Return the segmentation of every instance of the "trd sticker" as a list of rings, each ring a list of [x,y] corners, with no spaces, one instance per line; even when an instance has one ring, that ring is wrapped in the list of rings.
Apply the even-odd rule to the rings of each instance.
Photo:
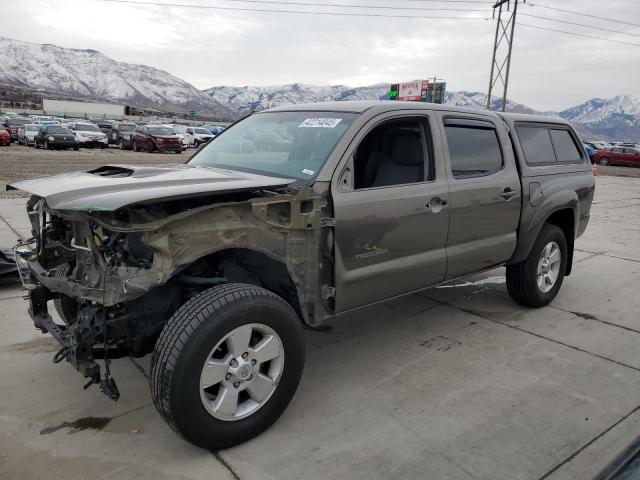
[[[343,120],[340,118],[311,118],[305,120],[300,124],[298,128],[334,128]]]

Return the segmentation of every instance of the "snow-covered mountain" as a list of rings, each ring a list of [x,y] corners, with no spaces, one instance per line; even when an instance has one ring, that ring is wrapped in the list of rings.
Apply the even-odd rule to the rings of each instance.
[[[388,97],[389,85],[383,84],[364,87],[353,88],[342,85],[320,86],[296,83],[287,85],[255,87],[248,86],[242,87],[221,86],[208,89],[203,91],[220,103],[228,106],[240,114],[286,105],[304,103],[332,101],[359,100],[380,100]]]
[[[282,105],[341,100],[379,100],[388,98],[389,84],[380,84],[355,88],[342,85],[320,86],[295,83],[294,84],[270,86],[249,86],[239,87],[223,86],[206,89],[205,92],[218,102],[229,107],[240,114],[244,114]],[[541,112],[522,104],[507,99],[506,111],[511,112],[559,116],[573,122],[585,138],[603,138],[615,140],[640,140],[640,99],[627,95],[623,95],[610,99],[593,99],[581,105],[559,112]],[[446,92],[445,103],[463,107],[485,109],[488,95],[478,92],[460,91],[458,92]],[[492,101],[492,110],[500,110],[503,99],[494,97]]]
[[[0,84],[24,86],[49,92],[82,98],[113,101],[139,107],[153,108],[170,111],[183,112],[193,110],[212,115],[234,115],[227,107],[219,104],[209,96],[188,83],[164,71],[149,66],[132,64],[116,61],[97,51],[72,49],[46,44],[37,44],[0,37]]]
[[[603,136],[621,140],[633,140],[640,141],[640,98],[627,95],[622,95],[609,99],[595,98],[575,107],[570,108],[559,113],[560,116],[592,132],[596,132]]]

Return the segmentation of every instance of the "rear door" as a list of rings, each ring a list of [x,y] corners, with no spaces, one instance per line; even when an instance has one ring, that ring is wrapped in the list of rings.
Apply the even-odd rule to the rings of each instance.
[[[448,264],[446,278],[451,279],[484,270],[504,262],[513,254],[517,241],[517,230],[521,209],[521,189],[520,180],[504,126],[487,117],[483,119],[456,114],[443,114],[442,119],[446,157],[448,161],[451,202],[451,217],[447,244]]]
[[[442,160],[442,149],[438,133],[437,122],[432,112],[420,111],[403,113],[395,112],[377,116],[355,136],[351,152],[346,153],[346,163],[339,167],[332,183],[332,192],[335,220],[335,260],[336,312],[340,312],[427,287],[440,282],[444,279],[447,261],[445,248],[449,221],[449,189]]]

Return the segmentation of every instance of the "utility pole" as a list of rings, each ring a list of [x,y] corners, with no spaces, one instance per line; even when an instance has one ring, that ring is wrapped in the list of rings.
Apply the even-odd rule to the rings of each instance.
[[[497,8],[497,19],[493,49],[487,103],[487,109],[491,110],[491,102],[494,89],[499,80],[502,87],[502,111],[505,111],[507,98],[511,59],[517,11],[519,0],[498,0],[493,7],[494,19],[496,15]],[[509,8],[512,1],[513,3],[513,9]],[[527,0],[522,0],[523,4]],[[506,8],[502,7],[506,4]]]

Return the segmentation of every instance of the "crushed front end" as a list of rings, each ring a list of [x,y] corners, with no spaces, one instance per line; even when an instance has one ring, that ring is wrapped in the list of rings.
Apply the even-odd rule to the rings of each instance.
[[[35,196],[26,204],[34,236],[17,250],[22,281],[29,294],[29,313],[36,327],[43,332],[49,332],[62,346],[53,359],[57,363],[66,360],[89,380],[85,388],[96,383],[106,395],[115,400],[119,397],[117,386],[109,374],[109,360],[125,356],[141,356],[152,351],[154,342],[167,319],[181,304],[181,289],[175,284],[166,282],[166,274],[154,265],[153,251],[141,242],[141,233],[109,230],[92,219],[90,213],[71,211],[65,212],[49,210],[44,199]],[[56,323],[49,312],[47,303],[52,300],[63,323]],[[105,371],[101,371],[98,359],[104,359]]]

